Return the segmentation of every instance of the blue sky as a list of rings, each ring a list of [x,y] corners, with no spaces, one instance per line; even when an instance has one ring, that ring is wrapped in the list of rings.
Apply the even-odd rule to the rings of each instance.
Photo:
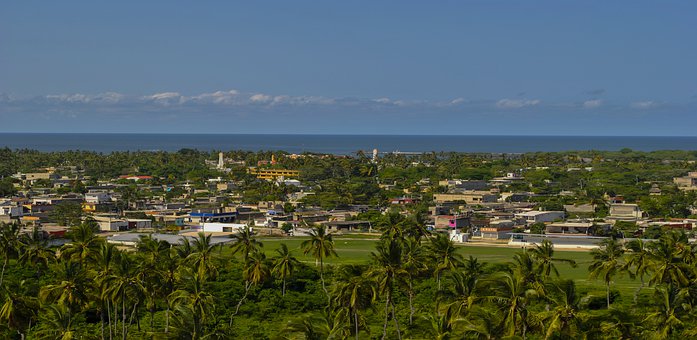
[[[269,1],[239,2],[119,1],[109,2],[83,1],[56,2],[6,1],[0,7],[0,132],[115,132],[425,134],[658,135],[697,135],[697,44],[697,3],[689,1],[488,1]]]

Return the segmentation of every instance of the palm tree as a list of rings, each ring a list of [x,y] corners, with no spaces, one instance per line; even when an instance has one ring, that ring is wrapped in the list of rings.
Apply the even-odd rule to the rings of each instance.
[[[538,290],[529,288],[529,284],[526,283],[523,277],[509,273],[504,273],[494,278],[493,282],[495,295],[487,298],[497,304],[503,313],[503,321],[505,332],[507,336],[513,336],[520,330],[524,339],[529,325],[528,320],[528,306],[531,301],[539,296]]]
[[[85,222],[71,228],[69,234],[72,242],[64,245],[60,251],[60,257],[63,259],[70,259],[78,261],[81,265],[85,265],[93,260],[94,255],[102,242],[104,242],[104,239],[97,236],[95,232],[96,228],[94,224],[89,222]]]
[[[292,276],[295,271],[296,267],[300,265],[300,263],[292,254],[289,250],[285,243],[281,243],[279,248],[276,251],[278,255],[273,262],[272,274],[278,278],[282,280],[282,296],[285,296],[286,288],[286,281]]]
[[[113,269],[118,257],[122,255],[118,249],[114,244],[106,243],[101,243],[94,256],[95,258],[95,265],[96,275],[93,276],[99,285],[99,290],[96,292],[98,296],[97,298],[100,302],[99,309],[101,322],[102,334],[104,339],[104,314],[105,310],[108,321],[109,338],[111,339],[114,331],[112,329],[111,302],[106,293],[108,287],[105,283],[106,279],[110,277],[114,273]],[[116,320],[116,313],[114,316],[114,320]]]
[[[122,323],[122,339],[127,339],[127,326],[126,322],[127,310],[127,302],[132,311],[130,317],[129,326],[132,321],[139,305],[141,304],[145,291],[138,267],[128,256],[119,256],[116,261],[113,273],[104,279],[103,283],[106,288],[104,292],[109,299],[116,307],[119,302],[121,303]]]
[[[328,304],[330,304],[330,298],[325,284],[324,275],[324,259],[333,256],[339,257],[334,248],[334,242],[332,237],[332,233],[327,232],[326,226],[322,225],[317,225],[309,231],[310,239],[303,241],[301,244],[304,254],[312,253],[313,256],[320,266],[320,277],[323,289],[328,300]]]
[[[562,338],[577,338],[585,315],[579,310],[580,299],[576,292],[575,283],[571,280],[565,280],[550,284],[546,298],[552,305],[551,310],[542,312],[540,316],[547,326],[545,337],[547,339],[552,338],[556,335]]]
[[[505,332],[502,314],[495,310],[481,306],[475,306],[470,312],[464,326],[464,336],[468,339],[475,339],[490,340],[503,338]]]
[[[0,321],[6,324],[8,328],[15,330],[23,340],[27,330],[32,324],[36,317],[36,312],[39,308],[39,303],[37,299],[31,296],[25,289],[23,280],[17,289],[9,289],[3,286],[4,303],[0,307]],[[16,291],[21,289],[21,293]]]
[[[641,239],[635,239],[625,244],[626,249],[629,251],[629,255],[622,270],[627,271],[632,278],[640,277],[641,284],[634,293],[634,303],[637,303],[638,296],[645,285],[645,277],[651,268],[650,255],[646,243]]]
[[[615,239],[605,239],[600,245],[600,247],[591,251],[593,261],[589,267],[590,274],[590,278],[594,279],[601,276],[606,285],[606,296],[607,308],[610,309],[610,285],[614,276],[620,272],[624,265],[623,259],[624,249]]]
[[[399,281],[406,284],[406,289],[409,300],[409,308],[410,312],[409,323],[411,326],[413,323],[413,318],[415,311],[413,304],[413,300],[415,296],[414,279],[428,270],[426,254],[419,240],[409,236],[402,245],[402,266],[405,271],[407,276],[406,280]]]
[[[394,293],[394,288],[400,278],[406,275],[406,271],[402,268],[402,252],[401,243],[396,240],[389,240],[385,239],[376,244],[376,252],[371,253],[373,266],[368,274],[377,282],[380,295],[385,298],[385,317],[383,327],[383,334],[382,339],[387,338],[387,327],[388,321],[391,315],[397,330],[398,338],[401,339],[401,333],[399,327],[399,323],[396,317],[396,312],[393,299]]]
[[[462,264],[462,256],[456,252],[456,248],[453,241],[446,234],[438,234],[437,236],[432,238],[428,248],[436,262],[435,263],[434,273],[436,277],[438,285],[438,290],[441,290],[441,277],[443,272],[453,270]]]
[[[670,284],[677,287],[684,287],[688,286],[691,269],[684,261],[680,250],[684,248],[687,241],[680,238],[676,237],[677,233],[666,233],[657,242],[652,242],[647,246],[649,251],[648,257],[651,264],[650,267],[652,274],[650,280],[650,284],[656,285],[661,283]]]
[[[203,232],[199,232],[197,237],[192,242],[192,253],[186,257],[186,261],[192,265],[197,270],[197,274],[202,278],[215,278],[218,272],[216,264],[217,258],[215,251],[219,249],[220,245],[214,245],[211,241],[211,234],[207,235]]]
[[[283,329],[282,332],[290,335],[282,338],[287,339],[297,339],[294,337],[289,336],[300,332],[306,340],[346,339],[350,334],[340,316],[332,316],[325,314],[313,314],[306,315],[290,320]]]
[[[20,225],[17,223],[0,223],[0,255],[3,259],[3,265],[0,274],[0,286],[2,286],[6,267],[10,259],[18,257],[18,236],[20,229]]]
[[[48,242],[36,226],[34,226],[31,233],[20,236],[19,241],[19,263],[37,268],[37,278],[41,276],[41,272],[49,267],[49,265],[55,262],[56,258],[54,251],[48,247]]]
[[[236,233],[230,236],[236,241],[231,244],[232,254],[236,254],[240,251],[243,255],[243,259],[246,263],[249,254],[255,251],[261,250],[263,244],[255,238],[250,226],[245,226]]]
[[[179,284],[179,288],[169,296],[169,300],[174,306],[174,315],[172,328],[175,335],[180,332],[182,327],[186,325],[182,320],[187,321],[191,321],[190,331],[192,335],[191,339],[196,339],[200,338],[203,331],[203,326],[208,320],[215,306],[213,295],[206,291],[204,287],[205,277],[201,277],[196,271],[186,267],[181,270]],[[189,315],[193,316],[191,319]]]
[[[51,304],[45,307],[40,315],[40,321],[36,334],[41,338],[46,339],[67,340],[71,340],[75,338],[75,329],[69,308],[67,306]]]
[[[432,339],[441,340],[448,340],[452,338],[454,331],[453,327],[455,323],[461,321],[461,320],[454,317],[452,310],[448,309],[443,315],[430,315],[425,318],[428,323],[428,332]]]
[[[688,302],[689,294],[687,289],[679,288],[669,285],[663,285],[656,288],[655,293],[656,311],[647,315],[644,322],[655,327],[649,336],[656,339],[667,339],[679,329],[683,327],[683,319],[687,313],[690,307]]]
[[[42,287],[39,293],[39,297],[42,302],[47,304],[51,304],[55,303],[62,313],[67,313],[67,325],[71,324],[72,320],[72,314],[87,303],[88,299],[87,290],[88,292],[88,280],[86,272],[78,262],[65,261],[60,263],[56,271],[58,283],[46,285]]]
[[[234,312],[230,318],[230,326],[231,328],[234,316],[238,314],[241,306],[246,299],[251,288],[266,281],[271,275],[265,254],[259,251],[256,251],[249,256],[245,264],[245,267],[243,273],[243,277],[245,281],[245,290],[244,294],[238,303]]]
[[[333,301],[338,308],[343,308],[347,309],[349,316],[349,327],[351,324],[351,316],[353,322],[355,339],[359,339],[360,312],[371,307],[377,295],[377,288],[375,282],[365,276],[361,267],[349,265],[346,265],[339,268],[338,273],[338,278],[332,291]]]
[[[533,248],[529,251],[537,266],[537,272],[544,278],[548,278],[552,272],[557,277],[559,277],[559,273],[554,263],[557,262],[568,263],[574,268],[577,266],[576,261],[569,259],[554,258],[554,246],[549,240],[545,239],[538,245]]]
[[[391,238],[402,239],[405,237],[404,232],[404,227],[406,220],[403,215],[396,211],[391,211],[381,217],[377,224],[378,229],[382,231],[382,238],[390,239]]]

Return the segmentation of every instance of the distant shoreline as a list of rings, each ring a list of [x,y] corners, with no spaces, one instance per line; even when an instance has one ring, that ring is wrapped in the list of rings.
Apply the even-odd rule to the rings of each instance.
[[[414,153],[447,152],[486,153],[504,153],[511,154],[533,152],[554,152],[596,150],[601,151],[618,151],[625,148],[639,151],[679,150],[686,151],[697,150],[697,136],[588,136],[466,135],[385,135],[273,134],[171,134],[155,133],[151,134],[135,133],[12,133],[0,133],[0,147],[7,147],[11,149],[31,149],[41,151],[56,151],[79,150],[108,153],[116,151],[175,151],[186,148],[208,151],[216,150],[285,151],[292,153],[300,153],[307,152],[346,155],[354,154],[360,150],[371,154],[373,149],[378,149],[380,153],[391,152]]]

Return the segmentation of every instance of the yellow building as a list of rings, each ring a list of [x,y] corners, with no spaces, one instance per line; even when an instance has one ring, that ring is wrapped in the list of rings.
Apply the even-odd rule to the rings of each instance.
[[[247,172],[253,175],[260,179],[270,180],[274,180],[281,177],[286,178],[297,178],[300,174],[299,170],[275,169],[265,169],[249,168]]]
[[[83,202],[82,205],[82,210],[85,212],[96,212],[97,208],[97,204],[93,203],[89,203]]]

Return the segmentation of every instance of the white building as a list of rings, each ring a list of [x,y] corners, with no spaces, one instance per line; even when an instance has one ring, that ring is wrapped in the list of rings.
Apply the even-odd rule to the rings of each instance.
[[[204,222],[206,223],[201,223],[201,227],[203,232],[217,232],[234,233],[239,231],[247,226],[246,224],[229,223]]]
[[[89,192],[85,194],[85,202],[87,203],[96,204],[100,204],[107,203],[112,201],[111,195],[109,193],[103,192]]]
[[[538,223],[551,222],[562,219],[566,216],[564,211],[530,211],[516,214],[514,216],[520,220],[523,220],[525,224],[531,224]]]
[[[93,218],[97,223],[101,231],[127,231],[129,226],[128,221],[122,219],[110,217],[102,216],[94,216]]]

